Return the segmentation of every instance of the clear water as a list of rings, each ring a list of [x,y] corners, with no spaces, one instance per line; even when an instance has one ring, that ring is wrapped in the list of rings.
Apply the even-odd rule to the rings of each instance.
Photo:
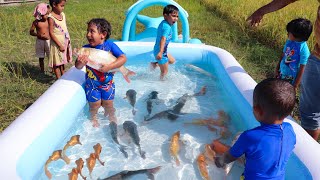
[[[103,166],[97,161],[92,173],[92,179],[104,178],[117,173],[123,170],[136,170],[155,167],[162,166],[161,170],[155,174],[155,179],[165,180],[172,179],[181,179],[185,180],[202,179],[197,166],[196,159],[199,153],[204,151],[204,145],[220,137],[219,132],[219,127],[217,132],[210,131],[204,126],[186,125],[183,123],[198,119],[212,117],[217,117],[217,110],[223,110],[228,113],[232,120],[241,121],[241,118],[234,109],[230,94],[227,94],[219,79],[214,76],[209,76],[194,70],[180,63],[170,66],[169,73],[166,81],[159,81],[159,68],[151,72],[146,64],[139,63],[132,66],[126,67],[138,73],[132,79],[131,85],[125,82],[120,73],[115,74],[116,90],[116,95],[114,103],[118,120],[118,131],[120,144],[126,145],[129,156],[127,160],[112,141],[108,125],[109,121],[103,116],[104,110],[99,108],[98,116],[100,128],[93,128],[89,119],[88,106],[86,106],[76,121],[70,132],[56,149],[62,149],[71,136],[79,134],[82,145],[76,145],[67,149],[66,153],[71,160],[71,164],[67,165],[61,160],[51,162],[48,169],[52,174],[54,179],[67,179],[72,168],[76,167],[75,160],[81,158],[85,161],[88,157],[90,153],[94,152],[93,147],[96,143],[102,144],[102,152],[99,158],[106,164]],[[146,103],[146,99],[149,93],[154,90],[159,92],[158,97],[163,101],[159,104],[154,106],[151,115],[164,110],[171,108],[179,97],[186,93],[191,94],[198,92],[202,86],[207,86],[207,93],[203,96],[194,97],[188,100],[182,110],[183,113],[186,113],[173,122],[167,119],[156,119],[146,124],[142,124],[145,115],[147,115]],[[125,121],[134,121],[138,126],[138,130],[140,137],[142,150],[146,152],[146,159],[142,159],[139,154],[138,149],[128,137],[123,135],[122,123]],[[211,179],[238,179],[244,168],[240,164],[236,163],[227,177],[223,170],[216,167],[213,162],[209,161],[207,167]],[[179,154],[180,166],[177,166],[169,153],[170,139],[172,135],[178,130],[180,131],[181,147]],[[132,107],[126,99],[124,99],[127,89],[134,89],[137,93],[137,99],[135,108],[137,111],[136,115],[132,115]],[[143,174],[138,174],[127,179],[147,179],[147,176]],[[88,168],[85,163],[82,174],[90,179]],[[233,133],[236,133],[236,128],[231,125],[227,128]],[[40,179],[47,179],[43,171],[40,176]],[[227,139],[222,142],[229,144],[231,140]],[[82,179],[79,175],[78,179]]]

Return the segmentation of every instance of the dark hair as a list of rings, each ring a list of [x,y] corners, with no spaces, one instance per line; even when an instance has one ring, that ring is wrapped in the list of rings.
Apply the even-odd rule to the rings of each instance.
[[[91,25],[96,25],[97,27],[97,29],[99,33],[103,33],[106,32],[107,34],[105,39],[107,40],[110,37],[112,28],[111,29],[111,25],[106,19],[102,18],[96,18],[92,19],[87,23],[89,27]]]
[[[62,2],[63,1],[68,1],[66,0],[49,0],[49,3],[51,7],[53,7],[53,3],[58,4]]]
[[[287,32],[292,34],[295,38],[299,39],[302,41],[307,41],[310,36],[312,32],[312,24],[310,21],[310,20],[302,18],[297,18],[299,19],[295,19],[289,22],[286,27]]]
[[[170,4],[170,5],[165,6],[163,10],[163,14],[167,14],[167,15],[172,13],[175,12],[179,12],[179,9],[175,6]]]
[[[256,105],[260,106],[262,110],[269,114],[273,115],[278,116],[279,119],[282,119],[289,115],[292,111],[294,107],[295,103],[295,97],[296,93],[294,87],[288,82],[280,79],[272,78],[268,78],[258,83],[254,90],[253,95],[253,104]]]

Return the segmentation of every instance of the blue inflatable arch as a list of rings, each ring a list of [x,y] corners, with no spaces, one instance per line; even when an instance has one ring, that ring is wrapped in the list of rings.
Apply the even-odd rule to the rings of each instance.
[[[122,37],[122,41],[135,41],[136,23],[138,13],[144,9],[151,6],[156,5],[165,6],[169,4],[175,5],[179,10],[179,20],[181,21],[182,25],[182,42],[186,44],[189,40],[189,31],[188,14],[179,4],[174,1],[170,0],[139,0],[128,9],[126,14],[126,18],[124,24]],[[178,42],[178,36],[177,23],[175,23],[173,29],[173,33],[172,38],[174,42]]]

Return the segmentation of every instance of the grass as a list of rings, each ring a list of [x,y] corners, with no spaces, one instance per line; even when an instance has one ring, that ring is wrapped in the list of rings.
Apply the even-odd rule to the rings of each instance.
[[[248,0],[176,0],[182,7],[187,10],[189,14],[190,34],[191,38],[199,38],[206,44],[216,46],[225,49],[235,56],[240,63],[255,80],[259,81],[272,75],[274,69],[286,37],[285,26],[292,19],[298,17],[306,17],[314,22],[317,4],[317,2],[310,2],[306,0],[299,1],[284,10],[279,11],[265,16],[262,26],[255,29],[251,29],[246,26],[245,21],[247,16],[260,6],[269,2],[269,0],[260,0],[262,1]],[[45,74],[41,74],[38,67],[38,60],[35,56],[34,46],[35,38],[29,35],[29,29],[34,18],[32,14],[35,5],[34,3],[17,6],[0,7],[0,81],[1,85],[0,90],[0,133],[20,114],[28,107],[55,81],[53,76],[48,70]],[[92,18],[103,17],[107,19],[112,25],[112,33],[111,38],[120,40],[122,31],[123,23],[125,19],[125,11],[137,0],[76,0],[74,1],[68,1],[65,10],[68,27],[71,37],[73,47],[79,47],[86,43],[85,35],[86,31],[86,22]],[[156,6],[145,9],[140,13],[154,17],[159,17],[162,13],[162,7]],[[309,45],[313,45],[314,39],[310,38]],[[138,25],[138,31],[142,31],[142,26]]]

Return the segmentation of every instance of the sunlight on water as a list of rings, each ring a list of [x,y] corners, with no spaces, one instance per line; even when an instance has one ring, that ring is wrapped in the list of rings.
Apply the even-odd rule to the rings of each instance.
[[[241,117],[233,110],[230,95],[225,92],[218,79],[213,76],[208,76],[182,65],[175,65],[170,67],[168,76],[166,81],[159,81],[159,68],[151,72],[144,64],[126,67],[138,73],[132,80],[131,85],[125,82],[120,73],[115,74],[116,90],[116,95],[114,103],[118,120],[118,132],[120,144],[126,145],[129,158],[125,158],[111,138],[109,127],[109,122],[103,115],[105,111],[101,108],[99,109],[98,116],[100,127],[96,128],[92,127],[89,117],[87,105],[76,121],[70,132],[56,149],[62,149],[71,136],[79,134],[82,145],[76,145],[67,149],[66,153],[72,162],[67,165],[61,160],[50,163],[48,170],[52,173],[54,179],[67,179],[72,168],[76,167],[75,161],[80,158],[86,161],[90,153],[94,152],[93,146],[97,143],[100,143],[102,147],[100,158],[106,164],[103,166],[97,161],[91,175],[93,179],[103,179],[124,170],[136,170],[161,166],[160,171],[155,174],[155,179],[167,180],[181,179],[185,180],[202,179],[197,166],[196,159],[200,152],[203,152],[205,144],[220,137],[220,129],[218,126],[216,132],[209,131],[206,126],[186,125],[183,123],[196,119],[212,117],[217,117],[217,111],[223,109],[233,119],[238,119]],[[151,116],[158,112],[165,110],[174,106],[177,99],[186,93],[191,94],[198,92],[202,86],[207,86],[207,93],[203,96],[192,97],[186,103],[182,110],[183,115],[173,122],[167,119],[155,119],[146,124],[142,124],[147,113],[146,104],[146,100],[150,91],[159,91],[158,96],[161,100],[159,104],[155,105],[152,110]],[[146,152],[146,160],[140,157],[138,149],[129,138],[125,135],[122,126],[123,121],[134,121],[138,126],[138,130],[141,140],[140,142],[142,150]],[[238,179],[243,170],[242,166],[236,163],[228,176],[226,178],[223,170],[215,167],[214,163],[209,161],[207,167],[211,179]],[[179,154],[180,166],[177,166],[169,153],[170,139],[172,135],[178,130],[180,131],[181,147]],[[124,99],[127,89],[134,89],[137,93],[137,100],[135,106],[137,113],[133,116],[132,108],[127,99]],[[146,174],[138,174],[128,179],[147,179]],[[89,177],[89,172],[85,162],[82,173],[84,176]],[[229,145],[232,137],[221,141]],[[236,132],[235,128],[229,125],[228,129],[233,133]],[[47,179],[43,171],[40,179]],[[78,179],[82,179],[79,175]]]

